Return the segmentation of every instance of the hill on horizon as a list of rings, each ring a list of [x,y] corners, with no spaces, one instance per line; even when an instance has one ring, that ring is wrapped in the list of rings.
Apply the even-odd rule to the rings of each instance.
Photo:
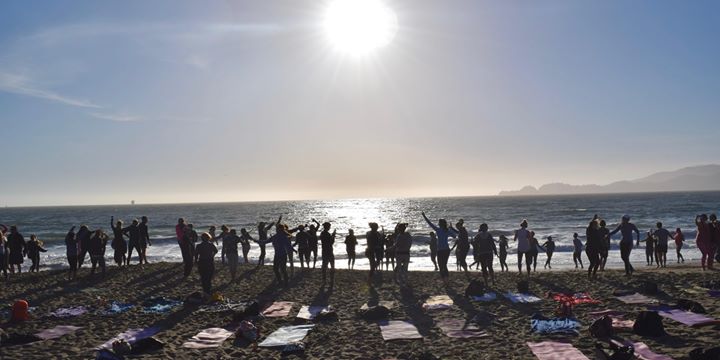
[[[528,185],[519,190],[502,191],[497,195],[502,196],[532,195],[592,194],[621,193],[654,192],[685,191],[701,191],[720,190],[720,165],[712,164],[688,167],[672,171],[659,172],[639,179],[618,181],[605,185],[590,184],[584,185],[574,185],[563,183],[552,183],[543,185],[538,188]]]

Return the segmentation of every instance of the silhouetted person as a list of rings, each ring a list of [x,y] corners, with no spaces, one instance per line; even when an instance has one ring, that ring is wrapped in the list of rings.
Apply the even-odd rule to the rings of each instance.
[[[276,232],[270,240],[274,249],[273,270],[277,282],[286,286],[288,285],[287,265],[288,253],[293,251],[290,240],[290,235],[287,231],[284,225],[282,225],[278,220],[276,227]],[[325,259],[325,255],[323,252],[323,259]]]
[[[385,250],[384,254],[385,262],[385,268],[386,270],[390,269],[395,270],[395,246],[394,248],[395,241],[396,229],[392,234],[384,237],[384,244]]]
[[[573,236],[573,259],[575,266],[576,270],[580,265],[580,268],[584,268],[584,266],[582,260],[583,245],[581,239],[580,241],[578,233],[574,233]]]
[[[641,242],[645,242],[646,247],[645,248],[647,266],[654,264],[655,260],[655,240],[652,235],[652,234],[649,230],[646,234],[646,235],[645,239],[639,241],[638,243]]]
[[[681,252],[685,238],[682,232],[681,228],[678,227],[673,238],[675,242],[676,248],[677,263],[683,262],[684,264],[684,259],[681,253]]]
[[[26,249],[26,243],[23,235],[19,233],[16,226],[10,226],[10,233],[7,237],[6,250],[8,251],[8,255],[10,268],[10,272],[14,274],[16,266],[18,273],[21,273],[21,265],[24,261],[24,256]]]
[[[428,243],[430,251],[430,259],[434,266],[434,270],[438,272],[437,256],[437,245],[438,243],[436,234],[434,232],[430,232],[429,235],[430,239]]]
[[[100,268],[102,274],[105,275],[106,265],[104,256],[106,248],[107,240],[107,235],[98,228],[94,233],[90,240],[89,245],[88,251],[90,256],[92,266],[91,269],[91,274],[94,274],[96,267]]]
[[[139,260],[139,264],[142,264],[141,252],[140,237],[140,231],[138,219],[134,219],[130,226],[123,228],[123,234],[127,235],[129,239],[128,244],[128,255],[126,260],[126,264],[130,265],[133,249],[137,250]]]
[[[272,222],[268,224],[265,222],[259,222],[257,227],[258,233],[258,240],[256,240],[260,248],[260,254],[257,265],[258,267],[264,265],[266,254],[266,245],[269,241],[268,239],[267,232],[276,224]],[[281,216],[278,222],[278,224],[281,220]]]
[[[599,220],[599,227],[598,231],[600,236],[602,240],[602,245],[600,253],[601,261],[600,270],[603,272],[609,255],[610,245],[610,238],[609,234],[610,230],[607,229],[605,220]]]
[[[238,249],[238,245],[241,241],[241,238],[237,234],[235,229],[231,229],[228,234],[223,236],[222,241],[223,243],[222,252],[226,258],[229,269],[231,276],[231,280],[234,281],[236,277],[237,269],[239,260]]]
[[[482,273],[485,284],[488,285],[488,275],[492,280],[493,284],[495,284],[495,278],[493,268],[493,255],[497,255],[497,250],[493,236],[488,230],[488,225],[484,223],[480,225],[478,233],[473,239],[473,243],[477,253],[478,260],[482,269]]]
[[[395,254],[397,262],[396,272],[397,280],[400,284],[407,285],[407,275],[410,258],[410,251],[412,244],[412,235],[406,231],[408,224],[406,223],[401,223],[396,226],[395,247]]]
[[[84,263],[84,261],[89,249],[89,241],[92,235],[92,233],[86,225],[81,225],[76,235],[79,245],[78,264],[78,268],[81,268]]]
[[[298,232],[295,236],[295,243],[298,249],[298,256],[301,264],[301,268],[305,268],[305,264],[310,269],[310,257],[311,253],[309,245],[310,236],[306,230],[305,225],[299,225],[297,228]]]
[[[608,236],[612,237],[615,233],[620,232],[622,237],[620,243],[621,257],[624,263],[626,276],[631,276],[634,270],[630,262],[630,256],[633,246],[633,232],[637,233],[637,240],[639,243],[640,237],[640,233],[636,226],[630,222],[630,215],[624,215],[621,222],[616,229],[609,233]]]
[[[697,227],[696,242],[696,247],[700,250],[702,255],[701,260],[702,270],[710,269],[714,269],[713,264],[713,255],[715,251],[715,247],[712,241],[712,230],[711,225],[707,222],[708,218],[704,213],[703,215],[696,216],[695,222]]]
[[[322,223],[323,230],[320,235],[320,239],[322,247],[322,272],[323,284],[327,283],[326,282],[326,272],[329,264],[331,268],[330,275],[331,281],[330,279],[331,284],[334,284],[335,274],[335,265],[333,249],[334,241],[335,243],[336,229],[331,234],[329,231],[332,225],[328,222]]]
[[[348,259],[348,269],[353,269],[356,257],[356,252],[357,240],[354,234],[353,229],[349,229],[348,234],[345,238],[346,251]]]
[[[240,234],[241,239],[242,249],[244,261],[245,264],[249,263],[248,254],[251,248],[250,240],[254,240],[250,234],[249,234],[245,228],[241,228],[241,236]]]
[[[519,273],[522,274],[522,261],[524,255],[527,271],[527,275],[530,276],[530,272],[532,263],[532,259],[528,253],[530,250],[530,233],[527,228],[528,224],[527,220],[522,220],[520,225],[520,229],[515,231],[514,239],[517,243],[517,249],[518,265]]]
[[[139,234],[140,256],[141,264],[143,263],[148,264],[146,255],[147,247],[152,245],[150,239],[148,228],[148,219],[146,216],[142,216],[140,224],[138,225],[139,229]]]
[[[669,231],[664,228],[662,222],[657,222],[656,225],[657,229],[654,231],[653,236],[656,240],[655,250],[656,254],[655,256],[656,264],[656,268],[662,267],[666,267],[668,246],[669,239],[672,237]]]
[[[551,260],[555,250],[555,243],[552,237],[553,236],[548,236],[547,240],[546,241],[542,246],[545,250],[547,259],[546,260],[546,264],[545,262],[544,268],[548,269],[546,268],[552,269],[551,262]]]
[[[121,267],[125,264],[126,259],[127,247],[127,243],[125,240],[123,232],[123,223],[120,219],[114,224],[114,217],[111,217],[110,225],[113,233],[113,239],[111,245],[114,251],[114,260],[116,264]]]
[[[37,239],[37,235],[32,234],[30,238],[26,245],[27,257],[31,260],[32,264],[29,271],[32,272],[39,272],[40,258],[40,253],[48,251],[43,247],[43,243]]]
[[[8,251],[6,247],[7,245],[7,240],[6,233],[8,232],[8,228],[4,225],[0,223],[0,270],[3,274],[4,278],[7,279],[8,277],[7,266],[8,268]]]
[[[530,235],[528,240],[530,245],[529,249],[526,255],[530,257],[533,272],[536,272],[537,260],[539,253],[539,246],[540,248],[539,242],[535,236],[535,232],[530,230]]]
[[[186,278],[191,274],[194,261],[194,247],[191,242],[190,235],[190,231],[192,231],[186,223],[184,218],[179,218],[175,228],[177,241],[180,248],[183,261],[183,277]]]
[[[78,262],[79,250],[79,246],[75,231],[74,232],[75,226],[73,226],[68,232],[65,237],[66,253],[69,266],[68,279],[70,281],[76,279],[77,275]]]
[[[599,223],[597,220],[592,220],[589,224],[586,230],[586,253],[589,259],[588,278],[591,279],[596,278],[597,270],[600,268],[601,264],[600,252],[603,246],[603,235],[600,230]]]
[[[447,221],[444,219],[439,219],[437,225],[433,224],[423,211],[422,216],[429,226],[436,232],[438,240],[438,263],[440,270],[440,276],[445,286],[448,286],[449,272],[447,265],[450,253],[450,247],[448,237],[457,237],[457,231],[448,227]]]
[[[212,291],[212,279],[214,275],[215,268],[214,267],[214,256],[218,251],[215,245],[211,241],[211,236],[208,232],[201,235],[201,242],[196,248],[195,259],[200,277],[204,294],[210,295]]]
[[[313,268],[317,267],[316,266],[318,250],[318,246],[319,240],[317,232],[318,232],[321,224],[314,218],[310,220],[315,224],[311,224],[308,229],[309,239],[309,249],[313,256]]]
[[[453,246],[457,250],[455,250],[457,265],[467,274],[468,270],[468,266],[466,261],[468,253],[470,248],[469,237],[467,230],[464,226],[464,222],[461,218],[456,224],[457,236],[457,240]]]
[[[382,235],[378,230],[379,227],[377,223],[372,222],[368,224],[371,230],[366,233],[366,249],[365,254],[368,259],[370,267],[368,282],[371,282],[372,278],[380,263],[378,257],[381,257],[383,249],[382,244],[383,239]]]
[[[508,240],[504,235],[500,235],[498,245],[498,254],[499,260],[501,267],[501,271],[509,271],[509,268],[506,262],[507,256],[507,251],[509,247]]]

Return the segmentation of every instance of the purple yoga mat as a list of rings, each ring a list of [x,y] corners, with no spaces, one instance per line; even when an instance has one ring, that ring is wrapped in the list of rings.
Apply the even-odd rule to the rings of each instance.
[[[656,311],[662,316],[692,327],[698,327],[703,326],[720,324],[720,321],[708,317],[701,314],[694,313],[678,309],[674,309],[667,307],[648,307],[649,310]]]
[[[64,335],[70,334],[83,327],[72,326],[68,325],[59,325],[52,328],[43,330],[35,334],[37,336],[44,340],[56,339]]]
[[[589,360],[586,356],[571,344],[551,341],[547,341],[538,343],[527,342],[527,343],[534,355],[541,360]]]

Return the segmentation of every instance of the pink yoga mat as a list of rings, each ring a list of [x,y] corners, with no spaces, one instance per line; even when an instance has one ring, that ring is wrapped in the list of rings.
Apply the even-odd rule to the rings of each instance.
[[[382,336],[385,341],[393,340],[414,339],[421,339],[422,337],[419,333],[417,329],[412,323],[404,321],[387,321],[379,323]]]
[[[288,316],[295,302],[275,302],[272,304],[264,310],[263,309],[262,315],[266,317],[284,317]]]
[[[209,328],[203,330],[181,345],[186,348],[197,349],[201,349],[219,347],[223,344],[223,342],[233,335],[233,332],[227,330],[222,328]]]
[[[541,360],[589,360],[584,354],[570,344],[550,341],[547,341],[538,343],[527,342],[527,343],[534,355]]]
[[[661,307],[649,307],[650,310],[656,311],[662,316],[692,327],[698,327],[703,326],[720,324],[720,321],[708,317],[701,314],[698,314],[678,309],[674,309]]]
[[[464,320],[458,319],[452,319],[448,320],[443,320],[438,322],[437,325],[448,337],[455,338],[474,338],[485,337],[489,336],[485,331],[481,331],[478,326],[474,323],[469,323]]]
[[[651,351],[647,345],[641,342],[637,342],[632,344],[634,348],[634,352],[637,358],[641,360],[674,360],[670,357],[665,355],[655,353]]]

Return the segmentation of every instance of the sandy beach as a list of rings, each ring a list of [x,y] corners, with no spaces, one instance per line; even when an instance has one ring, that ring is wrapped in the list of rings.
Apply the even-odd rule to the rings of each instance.
[[[391,280],[391,273],[383,272],[384,282],[371,289],[366,284],[367,271],[337,270],[335,288],[321,287],[321,270],[296,270],[289,288],[282,288],[272,283],[273,276],[271,267],[241,266],[239,279],[230,284],[227,269],[218,263],[214,287],[231,301],[258,300],[262,305],[278,301],[296,302],[288,317],[264,318],[257,322],[261,330],[261,340],[281,326],[309,323],[295,317],[301,305],[332,305],[338,312],[338,320],[317,323],[305,339],[305,353],[288,357],[315,359],[407,359],[436,357],[446,359],[480,358],[493,359],[503,358],[530,359],[534,357],[526,343],[562,339],[569,341],[591,359],[595,342],[586,329],[593,319],[588,312],[610,309],[631,312],[644,309],[646,305],[627,305],[611,296],[614,289],[634,289],[639,281],[648,280],[658,283],[661,292],[656,297],[663,303],[673,304],[676,298],[692,299],[702,304],[710,317],[720,318],[720,298],[714,298],[701,291],[684,291],[705,281],[720,279],[719,272],[702,272],[696,268],[677,268],[658,270],[640,270],[629,280],[619,271],[604,271],[597,282],[590,283],[582,271],[563,271],[536,273],[530,279],[530,292],[544,300],[530,304],[515,304],[500,296],[493,302],[472,302],[463,295],[469,280],[462,273],[451,273],[449,289],[444,290],[438,275],[432,272],[411,272],[409,276],[410,288],[403,290]],[[181,345],[204,328],[227,326],[232,320],[230,314],[199,312],[195,308],[180,306],[164,314],[145,314],[139,307],[115,316],[98,315],[92,311],[79,316],[64,318],[51,317],[48,313],[61,307],[84,306],[91,308],[103,300],[137,304],[156,296],[181,300],[201,287],[194,272],[190,280],[182,280],[180,263],[158,263],[143,267],[133,266],[127,269],[110,268],[106,278],[90,277],[88,268],[81,269],[79,281],[67,282],[64,272],[52,271],[12,276],[8,282],[0,282],[0,303],[9,304],[18,299],[27,299],[32,309],[32,320],[13,325],[3,324],[4,331],[30,334],[59,325],[73,325],[83,327],[74,333],[56,339],[0,348],[2,359],[46,359],[50,353],[53,358],[94,358],[93,349],[126,329],[157,326],[162,330],[154,337],[166,343],[162,350],[135,356],[139,358],[219,358],[274,359],[283,357],[281,350],[255,347],[236,341],[233,335],[218,348],[195,350],[185,348]],[[679,359],[688,358],[689,350],[717,345],[719,326],[690,327],[668,319],[663,319],[668,336],[657,338],[640,337],[629,332],[620,334],[623,338],[646,343],[653,351]],[[602,303],[577,305],[573,312],[582,325],[579,335],[536,335],[530,329],[530,317],[537,312],[551,318],[558,304],[545,296],[549,291],[566,293],[587,292]],[[417,328],[423,339],[384,341],[377,323],[359,318],[355,313],[363,304],[373,299],[396,302],[389,319],[411,321]],[[480,326],[489,336],[483,338],[461,339],[447,337],[436,324],[448,319],[470,319],[476,316]],[[454,306],[446,310],[424,311],[421,305],[426,298],[434,295],[447,295],[454,300]],[[494,290],[499,294],[517,289],[518,273],[500,273]],[[480,277],[476,271],[471,277]]]

